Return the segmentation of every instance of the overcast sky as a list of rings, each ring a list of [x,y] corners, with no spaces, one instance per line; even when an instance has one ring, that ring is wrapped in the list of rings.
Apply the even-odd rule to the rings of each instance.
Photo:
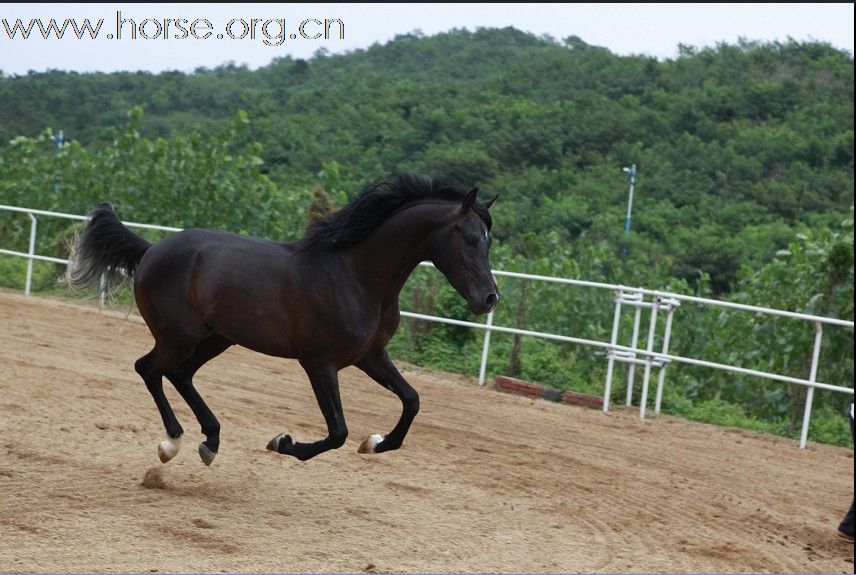
[[[155,72],[166,70],[191,71],[199,66],[211,68],[230,61],[256,68],[279,56],[309,58],[321,47],[334,54],[386,42],[396,35],[416,31],[431,35],[454,28],[503,27],[510,26],[540,35],[545,34],[561,39],[574,34],[590,44],[606,47],[616,54],[645,54],[663,59],[676,57],[678,44],[701,47],[723,42],[734,43],[740,38],[765,41],[819,40],[854,54],[854,4],[598,4],[255,4],[235,5],[205,4],[104,4],[0,4],[0,70],[8,75],[51,69],[82,71],[145,70]],[[88,17],[93,27],[103,18],[97,39],[77,39],[69,21],[63,38],[42,39],[36,18],[47,28],[52,17],[60,27],[66,19],[73,19],[80,27]],[[311,37],[324,31],[323,20],[332,20],[329,39]],[[15,31],[16,19],[31,30],[29,38],[23,39],[20,27]],[[125,22],[117,39],[117,12]]]

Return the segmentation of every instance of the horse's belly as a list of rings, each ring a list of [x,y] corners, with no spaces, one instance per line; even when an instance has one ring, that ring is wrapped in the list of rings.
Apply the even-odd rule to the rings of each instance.
[[[271,323],[269,320],[248,315],[243,317],[227,318],[220,317],[210,327],[215,331],[234,343],[255,351],[269,355],[281,357],[297,358],[288,324]]]
[[[249,293],[245,289],[242,293],[231,292],[231,296],[211,297],[199,302],[207,325],[213,330],[236,344],[265,354],[283,357],[297,357],[294,347],[293,328],[291,320],[276,303],[275,294]]]

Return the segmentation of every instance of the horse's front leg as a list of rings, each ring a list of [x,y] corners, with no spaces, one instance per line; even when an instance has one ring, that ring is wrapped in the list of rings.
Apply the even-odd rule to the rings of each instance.
[[[376,381],[397,395],[403,404],[402,414],[398,422],[391,432],[385,436],[373,435],[366,439],[357,450],[361,453],[378,453],[398,449],[402,444],[412,422],[419,410],[419,395],[407,382],[399,372],[392,362],[384,349],[380,349],[371,353],[355,365]]]
[[[321,440],[309,443],[294,442],[290,435],[284,433],[276,436],[267,444],[267,449],[272,451],[293,456],[302,461],[307,460],[323,452],[340,447],[344,444],[348,434],[340,399],[337,369],[331,365],[317,365],[305,363],[300,361],[309,378],[318,403],[326,421],[328,430],[328,436]]]

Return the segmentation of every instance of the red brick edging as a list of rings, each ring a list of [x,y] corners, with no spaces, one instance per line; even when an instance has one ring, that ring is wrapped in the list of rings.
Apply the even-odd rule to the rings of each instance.
[[[562,392],[537,384],[506,376],[498,375],[495,379],[494,388],[504,392],[533,398],[541,398],[562,403],[597,409],[602,409],[603,403],[602,397],[582,394],[571,391]]]

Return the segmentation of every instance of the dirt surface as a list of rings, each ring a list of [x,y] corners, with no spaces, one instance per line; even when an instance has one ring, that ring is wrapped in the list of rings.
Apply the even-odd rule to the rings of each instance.
[[[351,367],[341,373],[342,399],[351,433],[344,447],[303,463],[265,450],[268,439],[286,430],[302,441],[323,436],[324,422],[303,372],[296,363],[234,348],[199,371],[197,386],[223,424],[221,451],[209,469],[198,458],[195,445],[203,438],[188,408],[169,385],[169,398],[186,430],[182,452],[165,466],[158,461],[155,447],[165,435],[151,397],[133,370],[133,362],[150,349],[153,339],[138,317],[4,292],[0,294],[0,571],[271,572],[459,572],[853,572],[853,545],[837,538],[834,532],[853,495],[853,452],[849,449],[812,444],[802,452],[792,440],[688,422],[664,415],[640,422],[633,411],[600,412],[478,389],[470,379],[404,368],[403,372],[421,393],[422,408],[401,451],[377,455],[359,455],[356,446],[371,433],[388,433],[399,416],[400,404],[394,396]]]

